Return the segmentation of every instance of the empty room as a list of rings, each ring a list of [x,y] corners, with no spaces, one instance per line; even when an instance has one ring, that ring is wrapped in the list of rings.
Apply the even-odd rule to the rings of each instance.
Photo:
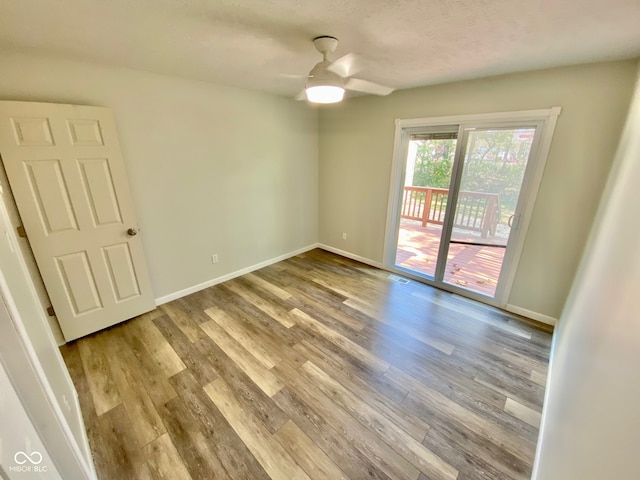
[[[635,0],[545,2],[541,1],[276,1],[26,0],[0,4],[0,394],[0,479],[422,480],[588,480],[640,478],[640,420],[638,416],[640,331],[635,302],[640,284],[640,70],[640,4]]]

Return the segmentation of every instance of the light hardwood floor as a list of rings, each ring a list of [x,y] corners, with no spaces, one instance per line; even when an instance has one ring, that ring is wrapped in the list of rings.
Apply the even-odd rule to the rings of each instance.
[[[402,283],[390,279],[388,273],[320,250],[315,250],[159,307],[155,311],[62,347],[62,352],[78,392],[99,478],[103,480],[146,479],[414,479],[529,479],[537,440],[551,336],[549,332],[499,311],[416,282]]]

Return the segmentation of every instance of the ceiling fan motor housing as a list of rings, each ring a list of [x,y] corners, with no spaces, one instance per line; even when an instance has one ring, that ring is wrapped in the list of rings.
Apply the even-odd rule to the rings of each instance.
[[[337,74],[330,71],[327,67],[332,64],[330,61],[324,60],[315,65],[313,69],[310,71],[306,86],[307,88],[320,85],[327,86],[334,86],[344,88],[344,79]]]

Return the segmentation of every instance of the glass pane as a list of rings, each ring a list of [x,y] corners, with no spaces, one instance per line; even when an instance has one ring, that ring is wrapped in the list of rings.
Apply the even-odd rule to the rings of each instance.
[[[444,277],[445,282],[490,296],[494,296],[519,196],[535,133],[535,128],[499,129],[475,130],[468,133],[467,148],[462,167],[463,168]]]
[[[410,139],[407,157],[401,219],[396,254],[396,266],[407,268],[431,277],[435,275],[436,266],[441,239],[443,223],[457,142],[457,133],[441,133],[415,134]]]

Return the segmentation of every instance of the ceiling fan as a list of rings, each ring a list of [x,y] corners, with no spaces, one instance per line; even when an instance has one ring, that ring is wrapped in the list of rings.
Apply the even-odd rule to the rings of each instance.
[[[313,103],[336,103],[342,101],[346,89],[376,95],[387,95],[394,91],[393,88],[352,77],[358,70],[357,65],[357,58],[355,54],[350,53],[333,62],[329,61],[327,56],[336,50],[338,43],[338,39],[331,36],[320,36],[313,39],[314,46],[323,56],[323,60],[316,64],[308,75],[305,88],[295,99],[300,100],[307,100]]]

